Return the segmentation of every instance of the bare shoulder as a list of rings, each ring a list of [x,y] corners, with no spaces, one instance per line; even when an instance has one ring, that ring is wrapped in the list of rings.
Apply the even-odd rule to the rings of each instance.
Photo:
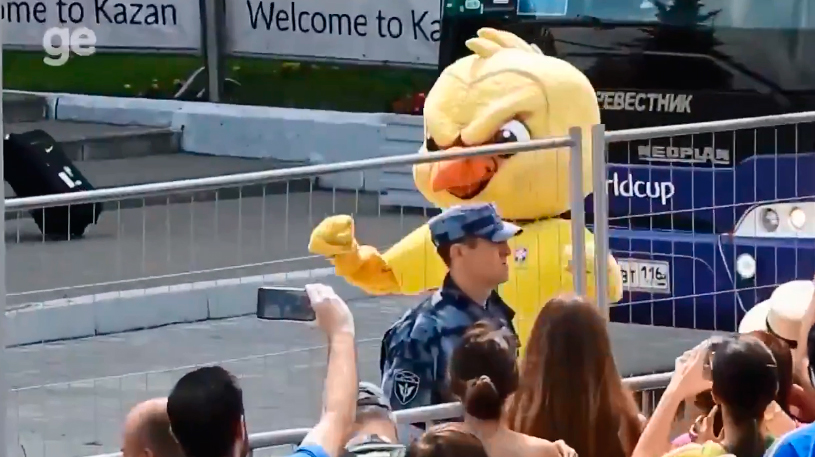
[[[556,457],[560,455],[560,452],[555,444],[547,440],[526,435],[524,435],[527,446],[530,450],[532,455],[542,457]]]

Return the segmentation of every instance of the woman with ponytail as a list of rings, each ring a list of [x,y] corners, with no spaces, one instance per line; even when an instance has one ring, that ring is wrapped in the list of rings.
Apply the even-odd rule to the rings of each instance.
[[[770,350],[759,340],[750,336],[742,336],[738,340],[728,339],[705,342],[678,359],[674,375],[644,431],[632,457],[716,457],[729,454],[739,457],[762,457],[772,439],[764,435],[761,423],[768,414],[784,413],[774,401],[778,388],[777,364]],[[712,390],[712,397],[717,409],[721,411],[722,423],[721,432],[717,435],[709,433],[697,443],[691,443],[666,453],[671,423],[678,407],[684,398],[688,398],[708,389]],[[703,429],[712,429],[712,413],[703,423]]]
[[[575,456],[574,450],[561,441],[555,443],[512,431],[502,423],[502,414],[506,400],[515,392],[519,384],[515,340],[508,332],[497,329],[487,322],[479,322],[466,332],[458,347],[453,351],[449,365],[450,385],[452,393],[461,399],[465,410],[464,423],[481,441],[489,457],[550,457]]]

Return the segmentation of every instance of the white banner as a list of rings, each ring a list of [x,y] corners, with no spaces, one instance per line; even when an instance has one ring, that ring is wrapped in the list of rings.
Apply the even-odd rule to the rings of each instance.
[[[63,28],[73,31],[82,27],[90,29],[96,35],[96,46],[101,48],[112,47],[170,49],[188,50],[200,49],[201,37],[199,0],[3,0],[0,4],[0,17],[2,21],[4,45],[35,47],[42,48],[44,35],[49,28]]]
[[[269,54],[296,58],[309,57],[433,65],[437,63],[440,28],[440,0],[354,0],[348,1],[324,0],[227,0],[227,27],[230,51],[251,54]]]

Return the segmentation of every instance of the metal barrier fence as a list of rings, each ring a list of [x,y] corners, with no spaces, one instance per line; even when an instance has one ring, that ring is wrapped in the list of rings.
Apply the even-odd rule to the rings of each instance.
[[[9,396],[9,406],[16,414],[9,413],[9,456],[30,457],[67,457],[89,455],[118,448],[125,417],[130,408],[147,399],[167,395],[176,381],[194,366],[155,371],[12,389]],[[290,449],[271,448],[299,443],[319,417],[321,406],[320,401],[326,363],[326,346],[316,346],[295,351],[260,355],[216,362],[230,371],[238,378],[244,392],[247,422],[250,431],[274,429],[278,431],[250,433],[250,444],[256,455],[258,450],[280,453]],[[400,423],[428,422],[460,417],[460,404],[452,403],[401,411],[395,415]],[[670,373],[627,378],[626,386],[642,395],[642,410],[647,413],[654,404],[653,394],[667,385]],[[359,341],[360,379],[378,379],[379,339]],[[121,456],[116,452],[107,456]]]
[[[398,422],[408,424],[420,422],[429,423],[461,417],[462,411],[460,403],[449,403],[441,405],[423,407],[400,411],[395,414]],[[641,393],[642,400],[641,405],[644,414],[650,414],[654,403],[655,393],[667,386],[672,373],[662,373],[658,374],[633,377],[624,379],[625,385],[634,392]],[[250,436],[250,447],[254,450],[283,445],[295,445],[302,441],[309,429],[290,429],[254,434]]]
[[[379,205],[375,196],[320,189],[316,179],[327,174],[419,163],[483,154],[514,153],[557,147],[579,149],[580,131],[572,131],[570,137],[541,140],[525,143],[473,148],[456,152],[369,159],[353,162],[121,188],[52,196],[6,200],[7,217],[41,208],[104,201],[107,208],[98,225],[83,239],[54,243],[42,238],[32,221],[22,216],[12,217],[7,225],[12,228],[11,238],[7,232],[7,258],[10,300],[55,298],[79,291],[87,293],[181,282],[185,278],[208,279],[229,276],[307,269],[324,262],[304,254],[310,229],[324,216],[340,213],[353,214],[358,223],[357,236],[365,243],[386,247],[425,221],[427,215],[403,210],[389,211]],[[596,197],[590,212],[604,215],[615,208],[614,194],[607,200],[604,143],[647,141],[660,138],[775,127],[815,121],[815,112],[791,115],[604,133],[601,125],[593,128],[593,179]],[[605,217],[594,217],[597,258],[602,258],[603,249],[621,250],[614,245],[621,230],[609,227]],[[48,430],[49,415],[33,407],[33,402],[25,402],[19,417],[45,424],[39,433],[43,444],[66,430]],[[645,248],[629,246],[632,258],[660,255],[667,259],[680,258],[674,249],[661,255],[657,245],[666,239],[651,237],[644,240]],[[695,303],[702,297],[713,297],[714,309],[722,298],[739,294],[732,284],[725,289],[686,296],[694,313],[708,303]],[[751,247],[767,245],[775,253],[788,248],[771,244],[780,239],[755,236],[729,242],[746,242]],[[630,295],[654,314],[665,294],[646,292],[647,296]],[[266,435],[269,441],[256,441],[258,446],[300,436],[298,431]],[[582,199],[573,198],[572,215],[578,229],[584,213]],[[798,259],[808,260],[798,242],[806,233],[787,239]],[[431,409],[408,413],[420,415],[410,420],[428,419],[449,410]],[[94,403],[111,412],[126,402],[107,399]],[[665,211],[648,202],[649,208],[638,216],[653,216]],[[734,202],[730,209],[754,207],[765,202]],[[726,238],[717,234],[717,242],[705,249],[725,249]],[[735,268],[723,255],[713,268]],[[46,286],[32,287],[36,270]],[[688,240],[667,240],[672,249]],[[101,426],[110,433],[112,421],[105,420]],[[677,297],[669,296],[676,316]],[[580,188],[580,179],[572,179],[572,188]],[[169,377],[156,385],[169,388]],[[71,423],[77,422],[74,409],[65,409],[72,413]],[[608,279],[599,274],[597,287]],[[287,409],[286,426],[299,425],[290,421]],[[573,160],[571,170],[579,170],[578,162]],[[738,308],[728,315],[737,318]],[[628,234],[628,240],[643,233]],[[72,394],[52,398],[71,398]],[[35,451],[26,449],[26,457]]]
[[[777,285],[791,280],[812,278],[815,273],[815,250],[811,247],[815,234],[815,185],[809,177],[815,164],[814,113],[793,114],[611,132],[607,134],[607,178],[609,239],[611,252],[629,273],[628,294],[610,311],[613,321],[689,328],[733,331],[747,309],[768,297]]]
[[[379,204],[375,195],[318,188],[317,179],[328,174],[415,163],[436,161],[445,158],[486,154],[490,149],[486,147],[454,154],[411,155],[183,181],[132,186],[44,197],[17,198],[6,201],[6,222],[8,303],[12,307],[35,302],[181,283],[304,270],[327,266],[325,260],[309,255],[307,248],[310,231],[325,216],[336,214],[353,214],[357,222],[359,239],[365,243],[385,248],[423,223],[429,215],[385,210]],[[49,241],[29,216],[29,212],[48,207],[78,204],[103,201],[106,207],[97,226],[90,227],[85,238],[56,242]],[[551,147],[568,147],[575,142],[567,137],[514,145],[511,150],[518,152]],[[45,215],[45,227],[50,223]]]
[[[610,150],[608,159],[597,149],[594,156],[594,189],[606,189],[586,210],[600,252],[610,248],[626,270],[647,271],[664,278],[631,278],[625,298],[610,310],[614,321],[732,331],[746,308],[767,297],[777,284],[815,274],[815,254],[806,244],[815,236],[815,189],[805,173],[813,166],[812,139],[798,134],[799,126],[814,122],[812,112],[758,118],[612,132],[604,134]],[[306,248],[310,230],[327,214],[354,214],[361,242],[385,248],[425,221],[430,214],[402,207],[382,207],[376,194],[340,191],[320,185],[320,175],[415,163],[417,157],[410,155],[173,183],[151,184],[60,196],[9,200],[7,210],[8,302],[12,307],[34,302],[180,283],[304,270],[326,266],[325,260],[308,255]],[[107,210],[85,238],[65,243],[48,243],[26,213],[43,206],[104,200]],[[706,164],[653,168],[618,166],[632,155],[665,153],[674,144],[693,154],[694,139],[713,134],[731,160],[731,165],[699,169]],[[777,233],[764,233],[764,207],[773,207],[779,223]],[[752,277],[741,276],[738,259],[748,253],[756,271]],[[787,215],[798,209],[806,218],[803,230],[791,230]],[[790,183],[776,182],[776,170],[789,170]],[[792,185],[795,189],[782,196],[775,191]],[[771,149],[760,152],[758,146],[770,142]],[[574,212],[575,227],[580,225],[580,212]],[[541,146],[515,145],[518,151]],[[787,149],[778,145],[786,137]],[[438,160],[430,154],[421,160]],[[596,219],[592,214],[610,214]]]
[[[353,213],[359,225],[358,236],[386,247],[425,219],[407,214],[389,215],[381,212],[371,196],[319,191],[314,187],[314,179],[327,173],[433,161],[492,153],[490,146],[455,153],[412,155],[338,164],[109,189],[45,197],[11,199],[5,202],[7,216],[7,253],[9,301],[21,296],[14,289],[31,280],[31,272],[40,270],[44,284],[73,286],[89,277],[95,284],[71,289],[84,289],[87,293],[180,282],[181,278],[211,279],[220,275],[255,274],[310,268],[306,255],[290,256],[293,251],[305,252],[310,230],[323,216],[344,212]],[[25,457],[88,455],[97,443],[111,446],[118,435],[116,417],[122,417],[135,401],[167,393],[178,376],[176,371],[125,376],[13,390],[8,402],[17,415],[9,418]],[[299,382],[304,378],[321,382],[322,376],[290,374],[300,363],[277,363],[268,371],[254,369],[254,378],[267,389],[253,394],[252,375],[239,376],[247,387],[247,403],[255,403],[256,409],[247,411],[249,421],[264,427],[309,426],[319,411],[319,404],[310,405],[312,409],[297,407],[304,414],[299,420],[291,405],[299,399],[317,400],[320,386]],[[24,212],[55,206],[74,205],[91,202],[105,202],[109,207],[85,238],[53,242],[48,241]],[[504,153],[553,148],[571,148],[580,159],[581,132],[574,128],[568,136],[509,146]],[[576,245],[575,268],[584,272],[583,248],[581,235]],[[37,290],[40,298],[63,296],[67,289]],[[371,368],[377,366],[379,347],[366,348]],[[284,180],[284,195],[275,195],[267,183]],[[123,280],[97,281],[113,272],[129,276]],[[216,199],[198,204],[205,192],[214,192]],[[233,191],[234,200],[221,200],[217,195]],[[244,190],[253,185],[261,185],[250,190],[257,196],[244,198]],[[574,200],[580,203],[574,214],[582,212],[582,193]],[[129,206],[133,198],[141,201],[137,209]],[[299,184],[305,184],[300,193],[290,191]],[[302,335],[292,334],[289,340],[301,341]],[[377,380],[377,371],[363,377]],[[583,189],[579,179],[573,188]],[[368,226],[378,233],[365,233]]]
[[[119,449],[122,426],[128,410],[141,401],[167,395],[177,380],[194,367],[188,365],[170,369],[55,383],[11,389],[8,396],[8,456],[13,457],[73,457],[108,452]],[[326,367],[326,347],[319,343],[321,336],[303,331],[301,326],[267,324],[261,322],[255,331],[276,332],[287,338],[296,338],[305,346],[311,343],[312,347],[226,360],[201,360],[200,365],[219,364],[237,377],[244,392],[247,420],[251,431],[311,426],[321,411],[321,394]],[[379,338],[358,340],[360,375],[362,379],[378,380]],[[195,354],[183,353],[196,346],[177,347],[179,366],[186,360],[200,360]],[[235,336],[246,340],[249,347],[263,347],[252,343],[252,335]],[[122,354],[128,350],[119,348],[121,356],[138,357],[139,348],[134,348],[132,354]],[[90,355],[84,363],[105,363]],[[190,336],[198,343],[203,339]],[[203,352],[207,350],[205,346],[198,349]],[[254,337],[259,344],[264,340]]]

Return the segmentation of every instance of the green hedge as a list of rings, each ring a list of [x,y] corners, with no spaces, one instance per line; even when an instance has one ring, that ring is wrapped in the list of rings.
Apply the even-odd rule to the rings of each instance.
[[[389,67],[345,66],[288,62],[248,58],[229,58],[227,64],[227,76],[241,85],[228,87],[227,101],[239,104],[348,111],[353,112],[377,112],[390,111],[393,102],[410,94],[427,91],[434,81],[435,71],[399,69]],[[171,98],[180,84],[202,65],[201,58],[188,56],[145,54],[98,54],[87,57],[73,57],[62,67],[50,67],[43,63],[43,52],[3,51],[4,87],[8,89],[118,96],[139,96],[151,98]]]

